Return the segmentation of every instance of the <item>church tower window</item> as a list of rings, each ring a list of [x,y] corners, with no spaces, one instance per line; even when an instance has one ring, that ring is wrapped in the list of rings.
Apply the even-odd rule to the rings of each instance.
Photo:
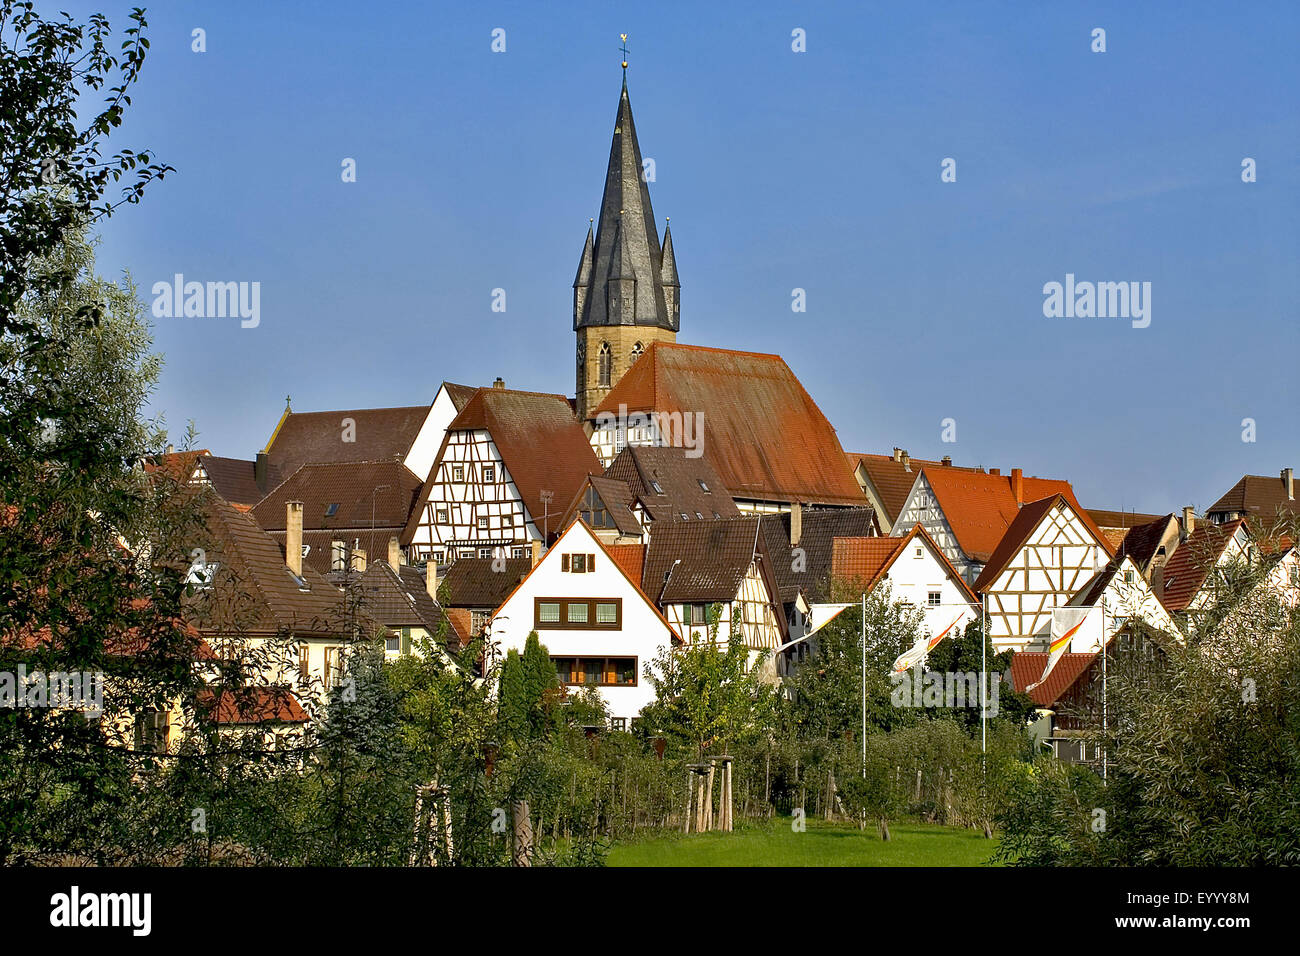
[[[600,350],[598,360],[598,380],[599,386],[607,388],[611,386],[612,370],[612,351],[608,342],[603,342]]]
[[[644,350],[643,342],[637,341],[633,347],[631,354],[631,360],[633,365],[642,354]]]

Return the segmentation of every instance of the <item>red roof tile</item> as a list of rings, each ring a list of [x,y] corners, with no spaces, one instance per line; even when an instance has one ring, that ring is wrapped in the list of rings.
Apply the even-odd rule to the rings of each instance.
[[[621,404],[630,412],[703,413],[703,448],[730,493],[736,498],[834,504],[863,504],[863,496],[832,426],[791,370],[779,356],[655,342],[589,415],[617,414]]]
[[[291,474],[304,464],[346,461],[378,460],[390,458],[405,459],[430,411],[430,405],[409,407],[347,410],[286,414],[266,449],[269,461],[285,475]],[[344,419],[351,419],[355,427],[350,430],[351,441],[344,442]]]
[[[1064,653],[1044,683],[1028,692],[1031,699],[1041,707],[1052,707],[1088,669],[1097,653]],[[1046,665],[1049,654],[1045,652],[1030,652],[1022,651],[1014,653],[1011,663],[1012,685],[1017,691],[1024,692],[1027,686],[1039,680]]]
[[[646,546],[641,544],[625,544],[623,545],[606,545],[606,549],[614,561],[624,572],[628,578],[639,586],[642,580],[645,556]]]
[[[957,471],[982,473],[983,469],[909,457],[906,465],[901,459],[896,461],[892,455],[884,455],[861,453],[846,453],[851,467],[855,470],[861,465],[880,498],[890,525],[897,521],[918,473],[923,468],[951,468]]]
[[[1077,513],[1084,513],[1067,481],[1024,477],[1020,503],[1013,493],[1013,475],[993,475],[941,467],[928,467],[922,470],[964,554],[978,561],[987,562],[1020,512],[1022,503],[1037,501],[1058,494],[1062,495]]]
[[[195,697],[200,713],[207,719],[219,725],[253,725],[265,723],[305,723],[310,719],[293,693],[287,688],[263,686],[237,689],[222,689],[219,694],[209,690],[200,690]]]
[[[1165,566],[1163,577],[1164,587],[1163,600],[1167,608],[1173,611],[1184,611],[1200,591],[1206,578],[1217,563],[1237,531],[1247,522],[1243,517],[1222,526],[1204,522],[1196,525],[1191,536],[1176,549]]]

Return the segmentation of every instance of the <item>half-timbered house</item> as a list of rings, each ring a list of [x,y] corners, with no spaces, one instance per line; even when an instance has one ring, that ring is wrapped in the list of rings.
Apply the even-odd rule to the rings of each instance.
[[[568,401],[564,396],[506,389],[502,386],[479,389],[450,424],[436,460],[401,536],[413,563],[432,560],[441,566],[463,557],[527,557],[532,541],[543,541],[559,528],[559,520],[588,476],[603,472]]]
[[[953,468],[961,471],[982,473],[983,469],[954,465],[950,456],[937,461],[912,458],[907,450],[895,447],[890,455],[847,452],[847,458],[857,481],[876,513],[883,534],[891,534],[894,526],[898,521],[913,485],[922,468]]]
[[[974,585],[974,590],[984,596],[989,638],[998,650],[1019,649],[1048,640],[1053,608],[1065,606],[1115,556],[1111,544],[1089,516],[1061,493],[1025,504],[1008,527]]]
[[[1068,482],[1024,476],[1018,467],[1005,477],[996,468],[987,474],[940,466],[924,468],[917,474],[891,533],[898,536],[908,533],[914,525],[921,524],[972,586],[1025,503],[1061,494],[1077,511],[1082,511]]]

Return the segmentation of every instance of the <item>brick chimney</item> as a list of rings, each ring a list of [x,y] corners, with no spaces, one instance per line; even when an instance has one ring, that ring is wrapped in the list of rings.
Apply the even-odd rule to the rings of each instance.
[[[1281,478],[1288,500],[1295,500],[1294,472],[1292,467],[1288,467],[1281,470]]]
[[[988,474],[992,476],[1000,476],[1001,472],[1000,468],[989,468]]]
[[[948,467],[952,466],[952,460],[951,456],[944,456],[941,460],[941,465]]]
[[[910,455],[905,449],[902,453],[901,461],[905,471],[910,471]]]
[[[359,548],[354,548],[351,555],[351,565],[353,570],[359,573],[365,572],[367,565],[367,553],[365,549]]]
[[[1013,493],[1018,506],[1024,503],[1024,487],[1023,472],[1021,468],[1013,468],[1011,471],[1011,484]]]
[[[801,503],[796,501],[792,503],[791,509],[790,530],[790,543],[792,547],[797,547],[801,539],[802,531],[802,507]]]
[[[542,541],[535,539],[531,541],[531,568],[536,568],[542,559],[543,554]]]
[[[439,582],[436,559],[430,554],[425,567],[426,591],[436,602]]]
[[[304,503],[300,501],[286,501],[286,564],[295,576],[301,577],[302,573],[303,513]]]
[[[391,536],[388,542],[388,564],[395,570],[399,568],[403,562],[403,556],[398,537],[396,536]]]
[[[1195,526],[1195,512],[1193,507],[1189,506],[1183,508],[1183,529],[1185,534],[1189,536],[1193,533]]]
[[[503,377],[498,376],[494,381],[492,387],[495,389],[505,389],[506,387]]]
[[[893,447],[892,460],[899,463],[902,459],[903,450],[898,447]]]

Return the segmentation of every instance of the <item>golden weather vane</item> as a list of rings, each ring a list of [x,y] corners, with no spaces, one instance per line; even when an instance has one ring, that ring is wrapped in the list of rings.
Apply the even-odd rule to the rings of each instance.
[[[626,46],[626,41],[629,36],[625,33],[621,33],[620,36],[622,43],[620,50],[623,56],[622,67],[625,71],[628,66],[627,58],[628,50]]]

